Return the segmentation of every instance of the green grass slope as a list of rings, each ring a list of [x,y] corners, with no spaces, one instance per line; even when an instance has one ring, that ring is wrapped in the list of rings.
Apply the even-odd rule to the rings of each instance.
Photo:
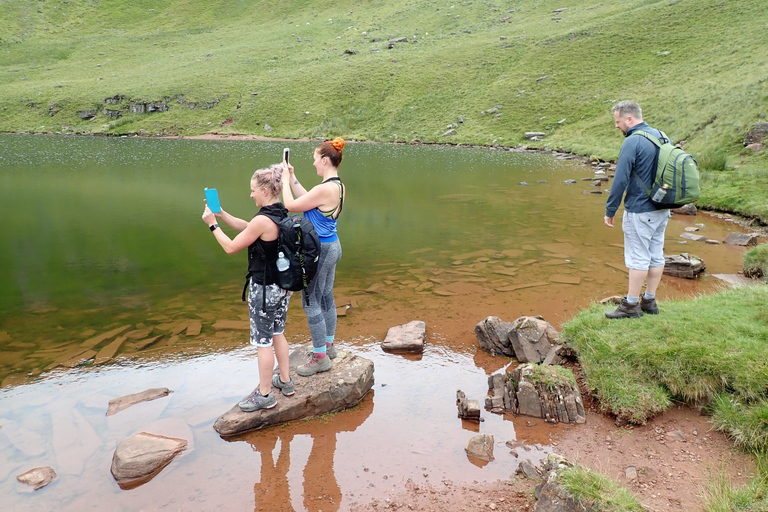
[[[591,2],[537,0],[440,2],[431,0],[341,1],[328,4],[306,0],[245,2],[238,0],[144,0],[136,3],[113,0],[3,0],[0,9],[0,131],[169,134],[190,135],[219,131],[292,138],[341,136],[360,140],[441,142],[513,146],[523,144],[525,131],[544,131],[548,136],[538,145],[606,159],[616,158],[621,141],[608,110],[614,101],[633,97],[643,106],[646,119],[685,145],[696,156],[714,152],[727,154],[729,167],[708,177],[713,187],[704,187],[702,204],[768,219],[768,205],[751,198],[751,186],[768,183],[765,153],[744,152],[741,141],[752,124],[768,120],[768,38],[768,3],[707,0]],[[168,111],[146,114],[130,113],[130,102],[166,102]],[[83,121],[77,112],[93,108],[98,115]],[[120,118],[110,118],[103,109],[120,110]],[[442,135],[455,123],[457,135]],[[730,189],[734,178],[747,187]]]

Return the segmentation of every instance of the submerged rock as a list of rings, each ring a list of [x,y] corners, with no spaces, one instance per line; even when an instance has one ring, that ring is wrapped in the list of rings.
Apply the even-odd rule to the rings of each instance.
[[[372,361],[340,350],[331,370],[308,377],[301,377],[296,374],[296,367],[309,361],[311,356],[303,347],[292,352],[289,363],[296,393],[288,398],[278,394],[277,405],[270,409],[253,412],[244,412],[236,405],[216,420],[213,427],[221,436],[229,436],[301,419],[340,411],[357,405],[373,386],[374,378],[374,366]]]
[[[55,479],[57,475],[54,469],[48,466],[31,469],[17,476],[18,481],[33,487],[34,491],[46,486]]]
[[[110,400],[106,416],[109,416],[117,413],[131,406],[145,401],[149,401],[164,397],[170,394],[172,392],[167,388],[151,388],[142,392],[124,396]]]
[[[188,443],[185,439],[172,438],[145,432],[141,432],[119,442],[115,450],[112,461],[111,472],[121,489],[132,489],[152,479],[180,453],[186,449]]]

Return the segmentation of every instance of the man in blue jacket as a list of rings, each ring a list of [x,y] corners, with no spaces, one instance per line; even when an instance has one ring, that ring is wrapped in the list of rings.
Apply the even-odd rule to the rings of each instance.
[[[659,310],[655,298],[655,293],[662,276],[665,262],[663,252],[665,232],[670,214],[668,209],[656,209],[640,182],[649,190],[653,181],[657,165],[658,149],[651,141],[640,135],[630,136],[637,131],[646,131],[661,139],[661,133],[644,122],[640,107],[635,101],[622,101],[613,106],[615,125],[625,136],[620,152],[610,193],[607,201],[604,222],[610,228],[614,228],[614,216],[624,197],[624,212],[622,222],[625,264],[629,270],[629,283],[627,295],[617,309],[606,313],[606,318],[639,318],[643,313],[658,314]],[[645,281],[646,290],[642,297],[640,293]]]

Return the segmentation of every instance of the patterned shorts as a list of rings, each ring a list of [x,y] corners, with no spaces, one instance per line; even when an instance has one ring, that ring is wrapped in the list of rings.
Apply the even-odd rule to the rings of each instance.
[[[264,286],[251,281],[248,291],[248,303],[250,322],[250,343],[258,347],[271,347],[273,343],[273,336],[284,333],[286,323],[287,313],[290,298],[293,292],[280,288],[277,284],[273,284]],[[261,309],[266,301],[265,311]],[[263,298],[266,292],[266,300]]]

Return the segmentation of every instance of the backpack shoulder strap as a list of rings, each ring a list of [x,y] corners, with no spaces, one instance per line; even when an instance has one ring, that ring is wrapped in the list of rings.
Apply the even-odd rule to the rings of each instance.
[[[657,138],[650,133],[643,130],[638,131],[634,132],[630,135],[639,135],[643,136],[649,140],[658,147],[660,147],[664,144],[671,143],[671,140],[667,137],[665,133],[661,131],[659,131],[661,137]]]

